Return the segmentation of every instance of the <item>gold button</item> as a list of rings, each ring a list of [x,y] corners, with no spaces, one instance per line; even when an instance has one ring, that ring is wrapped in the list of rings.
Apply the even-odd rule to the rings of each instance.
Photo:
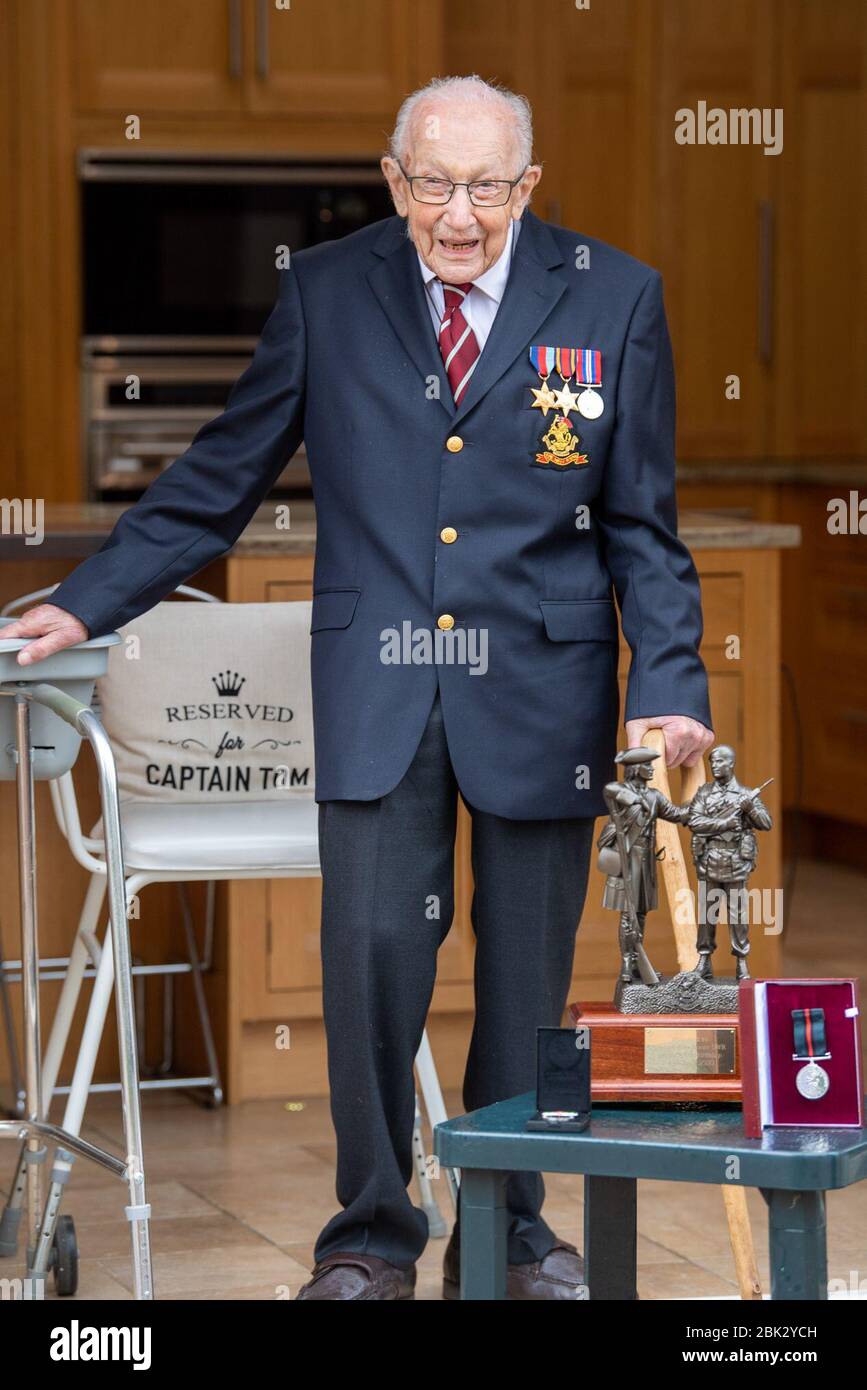
[[[446,444],[447,449],[451,452],[456,453],[462,450],[463,446],[463,441],[461,437],[457,436],[452,436],[447,439]]]
[[[455,620],[453,616],[449,614],[443,614],[438,618],[437,623],[438,628],[445,631],[450,630],[454,627]]]
[[[440,533],[440,538],[445,544],[450,544],[456,541],[458,534],[456,530],[452,527],[444,527]]]

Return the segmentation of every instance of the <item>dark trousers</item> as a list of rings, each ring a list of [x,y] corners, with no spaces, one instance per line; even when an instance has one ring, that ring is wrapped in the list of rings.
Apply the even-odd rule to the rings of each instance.
[[[700,913],[697,934],[697,949],[699,953],[713,954],[717,948],[716,932],[721,912],[722,901],[726,902],[732,956],[746,958],[750,951],[749,924],[749,905],[747,884],[745,880],[719,880],[705,879],[706,904],[704,913]]]
[[[407,1190],[413,1172],[414,1059],[422,1037],[435,980],[437,953],[452,923],[454,904],[453,862],[458,796],[437,695],[416,755],[403,779],[391,793],[372,801],[320,802],[319,829],[323,892],[321,944],[331,1110],[337,1138],[337,1197],[343,1209],[326,1224],[315,1245],[316,1260],[337,1251],[367,1252],[405,1269],[414,1265],[428,1238],[427,1215],[413,1204]],[[463,1104],[469,1111],[536,1088],[536,1027],[559,1026],[567,999],[576,933],[585,896],[594,820],[590,818],[516,822],[468,807],[472,817],[473,925],[475,936],[475,1020],[464,1077]],[[539,1174],[511,1174],[507,1186],[510,1264],[543,1258],[555,1241],[540,1215],[545,1190]]]

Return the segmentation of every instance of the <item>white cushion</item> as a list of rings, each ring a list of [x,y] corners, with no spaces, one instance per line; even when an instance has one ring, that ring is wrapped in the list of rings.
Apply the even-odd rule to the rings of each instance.
[[[124,869],[191,870],[272,869],[290,867],[310,867],[313,873],[318,872],[318,806],[312,797],[286,796],[280,801],[220,803],[209,805],[126,801],[120,807]],[[90,831],[93,838],[103,838],[102,817]]]
[[[119,629],[124,642],[110,649],[106,674],[97,681],[101,717],[116,759],[120,800],[212,804],[310,799],[315,790],[312,708],[310,681],[310,602],[214,603],[165,600]]]

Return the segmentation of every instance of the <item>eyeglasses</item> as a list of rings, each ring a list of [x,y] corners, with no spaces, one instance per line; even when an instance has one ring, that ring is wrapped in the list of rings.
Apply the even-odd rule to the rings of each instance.
[[[465,187],[471,202],[477,206],[502,206],[508,202],[513,188],[520,183],[526,172],[527,166],[515,180],[478,180],[467,183],[426,176],[409,176],[400,163],[396,161],[410,188],[414,200],[422,203],[443,205],[448,203],[457,187]]]

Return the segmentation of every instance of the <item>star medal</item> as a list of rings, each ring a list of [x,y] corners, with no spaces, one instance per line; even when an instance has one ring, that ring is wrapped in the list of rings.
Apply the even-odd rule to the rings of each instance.
[[[601,351],[589,349],[575,349],[575,374],[576,384],[586,386],[577,398],[577,408],[584,418],[592,420],[597,419],[603,413],[604,403],[597,391],[601,386]]]
[[[799,1094],[809,1100],[820,1100],[830,1089],[830,1078],[827,1071],[818,1064],[817,1057],[827,1059],[831,1055],[827,1050],[824,1008],[792,1009],[795,1051],[792,1060],[807,1062],[796,1074],[795,1083]]]
[[[529,353],[530,359],[542,382],[541,389],[530,388],[535,399],[531,404],[531,408],[539,408],[546,419],[549,410],[557,408],[558,402],[558,395],[549,388],[547,379],[554,365],[554,350],[549,346],[530,346]]]
[[[563,388],[556,392],[557,406],[564,416],[568,419],[569,411],[577,408],[578,398],[569,388],[569,382],[575,370],[576,349],[572,348],[558,347],[555,351],[555,367],[563,382]]]

